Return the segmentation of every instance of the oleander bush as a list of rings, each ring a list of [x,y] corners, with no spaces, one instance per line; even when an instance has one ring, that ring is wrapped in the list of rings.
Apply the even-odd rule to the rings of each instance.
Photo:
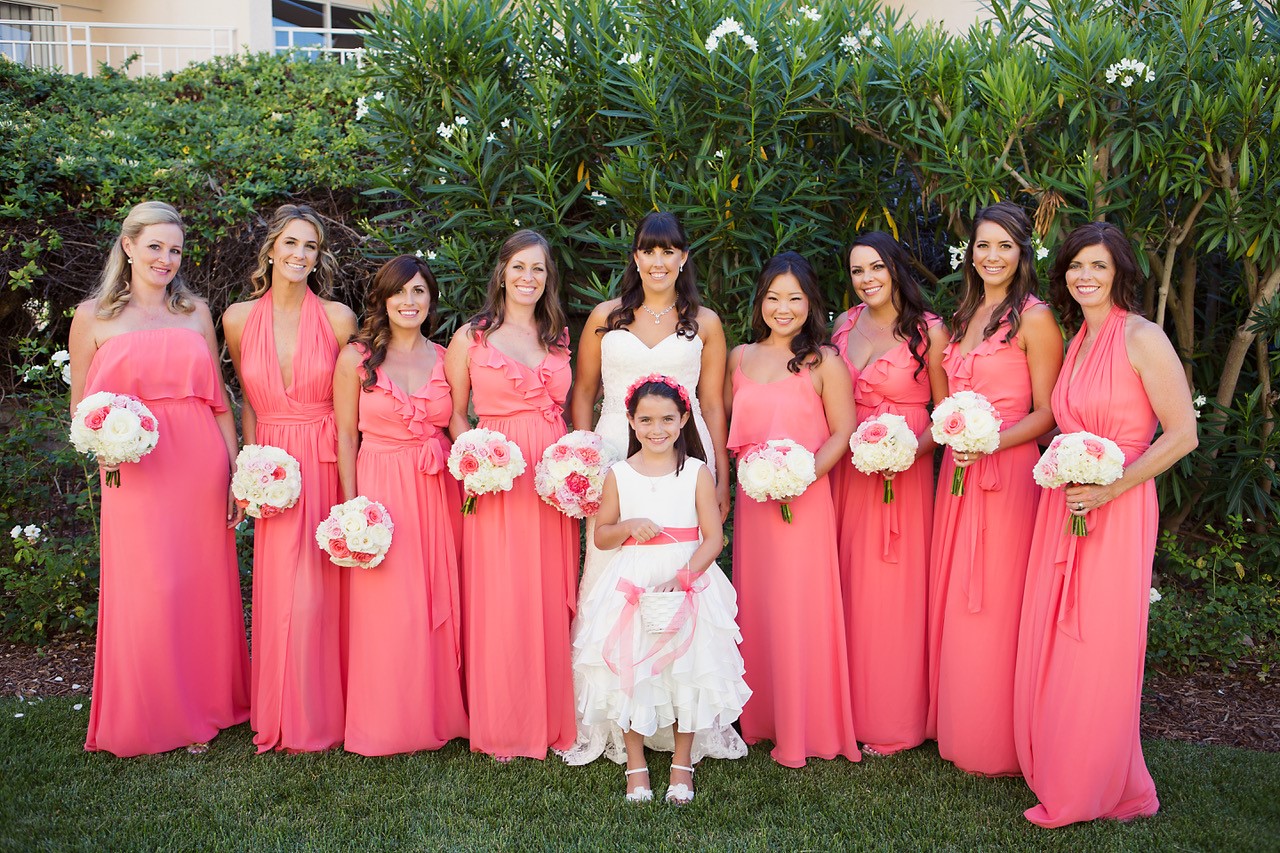
[[[935,306],[945,316],[956,301],[955,259],[975,210],[1000,198],[1018,201],[1034,216],[1043,274],[1062,235],[1080,222],[1101,216],[1124,227],[1140,250],[1145,312],[1167,329],[1186,365],[1202,417],[1202,446],[1158,481],[1165,528],[1157,569],[1167,605],[1152,611],[1152,658],[1185,667],[1205,658],[1275,657],[1277,583],[1271,575],[1214,579],[1189,571],[1238,516],[1244,565],[1279,551],[1275,417],[1280,359],[1280,163],[1271,153],[1280,140],[1280,26],[1264,3],[1218,0],[993,0],[993,19],[959,36],[882,9],[872,0],[717,0],[672,4],[586,0],[390,0],[372,17],[363,69],[266,57],[217,60],[160,79],[67,78],[0,65],[0,96],[9,102],[0,139],[0,247],[11,285],[0,297],[0,330],[59,348],[66,335],[63,312],[88,290],[113,228],[126,206],[146,195],[174,199],[193,223],[189,272],[219,308],[240,289],[265,211],[286,198],[310,200],[333,218],[346,271],[344,298],[354,305],[368,269],[389,252],[422,252],[441,278],[445,334],[477,307],[498,245],[517,226],[541,229],[555,248],[574,316],[616,291],[633,222],[654,207],[678,212],[692,238],[703,291],[736,343],[747,333],[748,296],[762,262],[779,249],[799,249],[815,261],[834,311],[847,306],[843,249],[860,230],[887,229],[906,243]],[[1244,633],[1205,608],[1250,583]]]

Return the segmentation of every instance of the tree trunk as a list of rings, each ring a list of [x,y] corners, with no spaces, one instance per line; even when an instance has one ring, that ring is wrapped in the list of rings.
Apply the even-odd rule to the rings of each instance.
[[[1243,320],[1236,330],[1226,355],[1215,400],[1221,406],[1225,407],[1230,405],[1234,396],[1244,362],[1249,350],[1256,338],[1256,333],[1247,330],[1254,313],[1262,306],[1274,298],[1280,286],[1280,266],[1276,266],[1267,276],[1259,288]]]

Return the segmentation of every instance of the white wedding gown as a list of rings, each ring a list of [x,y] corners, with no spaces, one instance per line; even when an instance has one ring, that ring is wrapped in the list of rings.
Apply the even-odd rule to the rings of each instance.
[[[625,458],[629,436],[624,397],[629,386],[640,377],[655,373],[675,378],[688,391],[694,420],[706,454],[708,469],[716,476],[714,450],[697,398],[703,343],[699,337],[687,338],[673,333],[651,348],[628,329],[617,329],[604,333],[601,342],[601,376],[604,393],[601,415],[595,428],[619,459]],[[574,746],[559,754],[568,764],[586,764],[603,754],[618,764],[626,763],[625,749],[620,728],[610,724],[585,726],[579,713],[578,734]],[[695,763],[703,757],[736,758],[746,756],[747,746],[730,725],[699,731],[695,738],[692,758]],[[586,552],[578,602],[585,601],[616,551],[602,551],[594,546],[594,520],[588,520],[586,535]],[[671,752],[674,747],[673,731],[668,727],[645,739],[648,747]],[[575,697],[582,696],[579,672],[574,671]],[[573,635],[576,640],[581,627],[575,619]]]

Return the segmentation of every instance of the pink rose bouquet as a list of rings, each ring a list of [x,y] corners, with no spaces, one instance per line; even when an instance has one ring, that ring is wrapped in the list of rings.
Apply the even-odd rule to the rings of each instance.
[[[850,440],[853,464],[858,471],[870,475],[879,474],[884,477],[883,503],[891,503],[894,498],[891,475],[908,470],[915,463],[919,440],[902,416],[890,413],[883,413],[864,421],[853,434]]]
[[[475,513],[476,496],[493,492],[510,490],[516,478],[526,470],[526,463],[520,448],[498,431],[476,428],[467,431],[458,436],[452,446],[447,463],[450,473],[463,484],[466,495],[462,507],[463,514]]]
[[[1108,485],[1122,477],[1124,470],[1124,453],[1112,440],[1084,431],[1056,435],[1033,469],[1033,475],[1037,484],[1044,488],[1053,489],[1072,484]],[[1071,520],[1072,533],[1077,536],[1088,535],[1084,517],[1072,515]]]
[[[71,422],[70,439],[76,451],[95,457],[102,465],[117,465],[127,462],[135,463],[155,448],[159,438],[158,423],[152,412],[138,399],[130,395],[102,391],[86,396],[77,406]],[[120,486],[122,473],[116,470],[106,473],[105,482],[108,487]]]
[[[781,502],[781,513],[785,523],[791,523],[793,518],[789,502],[800,495],[816,480],[815,459],[812,452],[790,439],[768,441],[751,449],[740,458],[737,470],[738,482],[747,496],[759,502],[774,500]]]
[[[938,444],[951,447],[953,452],[980,453],[992,453],[998,449],[1002,419],[990,402],[982,394],[969,390],[959,391],[944,399],[932,412],[931,434]],[[956,467],[950,492],[954,496],[963,496],[965,468]]]
[[[358,496],[352,500],[333,506],[327,518],[316,528],[315,538],[317,543],[335,565],[370,569],[379,565],[384,559],[391,545],[394,526],[390,515],[382,504],[362,496]]]
[[[236,457],[236,471],[231,480],[232,491],[237,504],[244,509],[246,514],[255,518],[271,518],[296,505],[301,493],[300,465],[297,460],[281,448],[268,445],[251,445],[244,446]]]
[[[567,434],[546,449],[535,467],[535,490],[545,502],[569,517],[580,518],[594,516],[599,510],[605,476],[614,459],[601,436],[591,431],[576,430]]]

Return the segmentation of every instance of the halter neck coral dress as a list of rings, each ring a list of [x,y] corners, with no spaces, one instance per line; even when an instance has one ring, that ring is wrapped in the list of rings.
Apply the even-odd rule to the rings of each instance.
[[[1155,481],[1148,480],[1086,515],[1087,537],[1071,535],[1063,489],[1043,490],[1036,515],[1019,639],[1014,711],[1015,739],[1023,774],[1040,803],[1024,813],[1030,821],[1049,828],[1099,818],[1124,820],[1154,814],[1159,806],[1155,787],[1145,764],[1140,741],[1140,704],[1146,646],[1151,570],[1158,529]],[[1078,357],[1086,332],[1082,330],[1071,343],[1051,403],[1062,433],[1085,430],[1113,440],[1124,451],[1126,467],[1143,454],[1150,444],[1158,422],[1144,387],[1129,360],[1125,341],[1126,311],[1114,308],[1083,361]]]
[[[308,289],[301,306],[291,385],[285,387],[275,344],[271,290],[253,305],[242,336],[240,366],[244,393],[257,418],[256,443],[280,447],[299,461],[303,493],[295,506],[277,516],[255,521],[252,638],[253,700],[252,726],[258,750],[321,751],[340,744],[344,734],[344,690],[340,643],[342,572],[350,571],[333,565],[315,542],[314,530],[339,500],[332,387],[339,346],[320,299]]]
[[[752,693],[739,718],[743,737],[748,742],[773,741],[772,758],[783,766],[802,767],[809,757],[860,759],[852,718],[844,615],[841,600],[834,511],[827,477],[823,476],[791,503],[793,523],[784,522],[776,501],[756,502],[738,487],[735,502],[732,580],[738,594],[738,621],[743,639],[740,648],[745,664],[744,678]],[[772,383],[756,383],[739,366],[732,376],[734,395],[728,447],[737,457],[770,439],[788,438],[815,452],[829,437],[826,415],[807,368]]]
[[[579,551],[578,523],[542,501],[534,489],[534,468],[546,448],[566,433],[562,410],[572,381],[568,346],[555,346],[536,367],[529,367],[484,342],[477,333],[469,347],[469,371],[474,409],[481,427],[498,431],[521,447],[527,467],[509,491],[478,496],[474,513],[463,518],[463,569],[464,649],[472,750],[503,757],[545,758],[549,747],[562,750],[572,745],[576,734],[571,658],[570,623],[576,604]]]
[[[379,366],[373,388],[359,393],[360,448],[357,457],[358,493],[385,505],[395,525],[392,544],[382,564],[370,570],[349,569],[348,625],[349,653],[344,750],[370,756],[434,749],[469,732],[462,683],[459,554],[462,522],[459,485],[445,469],[450,443],[445,433],[452,413],[450,390],[444,371],[444,349],[433,344],[437,358],[429,380],[412,392],[399,388]]]
[[[246,721],[249,712],[248,661],[233,532],[225,526],[231,461],[214,415],[225,411],[221,380],[203,335],[188,328],[160,328],[129,332],[106,339],[96,352],[87,372],[85,396],[104,390],[139,397],[156,417],[160,436],[156,448],[137,463],[121,465],[121,485],[102,489],[100,550],[101,568],[96,653],[86,750],[106,751],[122,757],[159,753],[211,739],[222,729]]]
[[[837,497],[838,542],[841,587],[847,631],[854,726],[860,739],[882,756],[922,744],[928,703],[926,650],[929,558],[934,504],[933,456],[929,454],[893,479],[894,501],[883,503],[883,477],[860,473],[847,456],[832,470],[833,489]],[[833,335],[833,342],[852,374],[858,424],[884,413],[901,415],[917,436],[929,429],[931,393],[927,366],[920,369],[905,340],[859,370],[848,361],[849,337],[865,305],[850,310],[847,320]],[[929,328],[941,321],[929,314],[925,321]]]

